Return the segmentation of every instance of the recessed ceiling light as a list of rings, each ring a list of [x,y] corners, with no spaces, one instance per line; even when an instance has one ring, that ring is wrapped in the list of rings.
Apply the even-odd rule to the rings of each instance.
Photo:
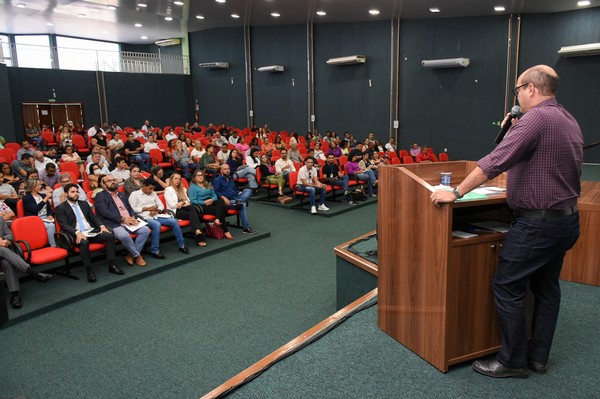
[[[270,14],[272,15],[270,16],[276,17],[280,17],[280,14],[276,12],[274,12]]]
[[[112,10],[116,10],[117,7],[113,5],[107,5],[107,9]]]
[[[109,31],[103,30],[105,31],[100,32],[103,34],[109,34]]]
[[[196,18],[202,20],[206,17],[203,16],[201,15],[196,15]]]
[[[134,26],[138,28],[142,27],[143,25],[140,23],[136,23]]]
[[[237,14],[231,14],[231,17],[234,18],[239,18],[241,17]]]
[[[324,11],[317,11],[316,14],[320,16],[325,16],[326,14],[326,12]]]
[[[182,1],[174,1],[174,3],[172,4],[179,6],[183,6],[184,4],[184,2]]]
[[[25,8],[26,6],[26,4],[22,3],[18,3],[16,6],[16,7],[21,8]]]
[[[503,6],[495,6],[494,9],[496,12],[501,12],[505,11],[505,7]]]
[[[47,22],[46,25],[49,26],[54,26],[54,24],[50,22]]]
[[[144,40],[148,39],[148,37],[146,36],[141,36],[141,39]]]
[[[168,16],[164,18],[166,21],[172,21],[173,19],[173,17],[170,17]]]
[[[369,10],[369,13],[372,15],[377,15],[381,12],[380,11],[376,9],[373,9]]]
[[[431,7],[433,8],[429,8],[429,11],[433,13],[439,13],[441,10],[440,9],[436,7]]]
[[[86,16],[86,14],[81,13],[77,15],[77,16],[81,18],[85,18]]]
[[[144,8],[148,6],[147,3],[142,2],[138,2],[137,5],[139,7],[140,7]]]
[[[578,1],[577,5],[581,7],[586,6],[588,6],[592,3],[588,0],[584,0],[582,1]]]
[[[216,0],[216,2],[220,3],[224,3],[227,1],[225,0]]]

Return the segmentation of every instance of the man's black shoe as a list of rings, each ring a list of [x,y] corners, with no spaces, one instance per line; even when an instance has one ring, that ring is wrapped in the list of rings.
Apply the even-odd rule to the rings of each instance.
[[[233,202],[232,207],[236,209],[237,210],[239,210],[243,208],[243,203],[236,200],[237,201]]]
[[[39,273],[35,275],[36,280],[43,283],[46,282],[54,277],[54,275],[46,273]]]
[[[528,374],[527,368],[514,368],[503,366],[499,361],[495,359],[489,360],[478,360],[474,362],[472,366],[475,371],[488,376],[496,378],[506,378],[510,377],[519,378],[527,378]]]
[[[108,268],[108,271],[111,273],[119,275],[123,275],[125,274],[123,270],[121,270],[118,266],[114,265],[110,265]]]
[[[190,252],[188,248],[186,247],[183,247],[179,248],[179,251],[185,254],[189,254]]]
[[[538,374],[546,374],[547,372],[547,365],[542,363],[530,360],[528,362],[528,369]]]
[[[255,232],[252,228],[245,228],[247,229],[243,229],[243,233],[246,234],[251,235],[256,234],[256,230]]]
[[[92,283],[97,281],[96,276],[94,270],[90,268],[91,269],[87,269],[87,280]]]
[[[17,309],[22,307],[21,297],[17,294],[12,296],[11,295],[10,303],[11,307]]]
[[[165,256],[163,254],[159,253],[151,253],[151,257],[152,257],[156,259],[165,259]]]

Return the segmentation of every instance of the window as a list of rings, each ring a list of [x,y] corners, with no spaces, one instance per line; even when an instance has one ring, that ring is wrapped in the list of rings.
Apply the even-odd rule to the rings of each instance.
[[[56,36],[56,41],[60,69],[87,70],[120,71],[120,48],[119,44],[98,41]]]
[[[47,68],[52,68],[52,61],[49,40],[49,36],[45,35],[16,35],[15,39],[18,67]]]
[[[4,63],[8,66],[12,66],[12,56],[11,52],[10,47],[9,37],[5,35],[0,35],[0,63]]]

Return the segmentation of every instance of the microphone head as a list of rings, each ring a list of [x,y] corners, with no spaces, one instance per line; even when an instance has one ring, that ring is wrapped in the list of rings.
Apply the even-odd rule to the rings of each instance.
[[[521,107],[518,105],[514,105],[511,110],[511,115],[514,117],[519,118],[522,116]]]

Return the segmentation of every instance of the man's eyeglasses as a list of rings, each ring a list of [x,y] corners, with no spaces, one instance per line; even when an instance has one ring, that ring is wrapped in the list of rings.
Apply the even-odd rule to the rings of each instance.
[[[512,90],[515,97],[518,96],[518,93],[520,89],[529,85],[531,83],[525,83],[516,87]]]

